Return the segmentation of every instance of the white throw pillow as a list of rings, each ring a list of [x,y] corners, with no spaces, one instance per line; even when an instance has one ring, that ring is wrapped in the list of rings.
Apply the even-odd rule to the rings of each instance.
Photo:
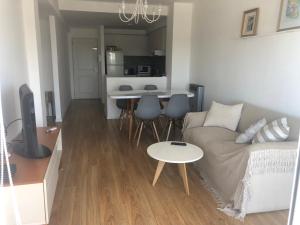
[[[271,123],[270,123],[266,125],[257,133],[255,137],[252,141],[253,145],[255,143],[274,142],[284,141],[288,138],[290,130],[290,126],[289,128],[287,121],[287,118],[283,118],[272,121]]]
[[[221,127],[229,129],[235,131],[238,125],[240,119],[243,106],[243,104],[231,105],[224,105],[213,101],[212,105],[208,113],[207,114],[206,119],[203,126],[206,127],[212,126],[217,127]]]
[[[251,142],[253,138],[254,138],[258,131],[259,132],[267,123],[267,122],[265,118],[262,119],[258,121],[254,124],[253,124],[237,137],[235,141],[237,143],[242,144]]]

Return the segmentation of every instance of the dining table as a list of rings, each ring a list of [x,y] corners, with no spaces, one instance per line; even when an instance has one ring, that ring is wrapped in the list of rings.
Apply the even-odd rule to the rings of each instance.
[[[172,90],[138,90],[120,91],[118,90],[109,92],[108,95],[111,99],[117,100],[119,99],[123,99],[127,100],[128,116],[129,117],[128,124],[129,129],[128,136],[129,141],[131,140],[133,129],[134,108],[135,103],[141,98],[145,95],[155,95],[160,99],[167,99],[171,98],[172,95],[179,94],[185,94],[190,98],[194,97],[194,93],[184,90],[174,90],[170,89]]]

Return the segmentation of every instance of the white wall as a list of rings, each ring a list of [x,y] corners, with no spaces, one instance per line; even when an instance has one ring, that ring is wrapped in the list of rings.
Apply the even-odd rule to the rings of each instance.
[[[3,107],[4,121],[5,124],[17,118],[20,118],[20,107],[19,94],[18,90],[20,85],[28,82],[27,75],[27,70],[25,54],[25,44],[23,38],[24,38],[22,22],[22,15],[21,0],[1,0],[0,15],[0,25],[1,29],[0,42],[0,75],[1,95]],[[17,123],[9,129],[9,139],[15,136],[21,128],[21,123]]]
[[[129,30],[123,29],[119,30],[111,29],[105,29],[105,46],[107,46],[111,45],[116,46],[122,49],[124,54],[124,55],[131,56],[143,56],[150,55],[150,53],[148,49],[148,38],[147,34],[145,30]]]
[[[40,25],[41,37],[42,59],[41,63],[42,65],[41,82],[41,86],[42,84],[44,90],[47,91],[53,91],[53,78],[52,63],[51,50],[50,29],[49,17],[48,14],[44,14],[43,11],[40,11]]]
[[[191,81],[201,84],[206,85],[205,102],[206,110],[214,99],[215,100],[227,103],[238,101],[243,101],[274,110],[287,113],[296,116],[300,117],[300,91],[299,87],[300,81],[300,66],[299,62],[300,44],[300,31],[285,32],[277,33],[276,30],[280,7],[280,0],[273,0],[271,5],[269,0],[259,0],[245,1],[231,0],[223,1],[201,0],[195,2],[193,15],[192,38],[191,69]],[[260,7],[260,15],[258,29],[258,36],[244,39],[240,38],[240,34],[243,11],[256,7]]]

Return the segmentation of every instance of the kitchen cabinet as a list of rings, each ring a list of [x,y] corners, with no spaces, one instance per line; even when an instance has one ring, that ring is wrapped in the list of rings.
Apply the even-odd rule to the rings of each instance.
[[[124,29],[120,30],[113,29],[109,29],[105,34],[105,46],[116,46],[121,49],[124,55],[127,56],[146,56],[150,54],[148,50],[148,37],[145,30],[128,30]]]
[[[166,47],[166,27],[162,27],[164,28],[160,28],[153,31],[148,34],[148,38],[149,52],[152,53],[155,51],[153,50],[163,50],[165,53]]]

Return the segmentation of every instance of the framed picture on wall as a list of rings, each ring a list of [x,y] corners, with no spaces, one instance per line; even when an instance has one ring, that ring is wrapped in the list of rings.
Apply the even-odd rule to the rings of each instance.
[[[241,34],[242,37],[253,36],[254,36],[257,34],[257,30],[259,15],[259,8],[255,8],[255,9],[248,10],[244,12],[243,19]]]
[[[300,28],[300,0],[282,0],[280,14],[278,26],[278,31],[281,31],[295,29]]]

